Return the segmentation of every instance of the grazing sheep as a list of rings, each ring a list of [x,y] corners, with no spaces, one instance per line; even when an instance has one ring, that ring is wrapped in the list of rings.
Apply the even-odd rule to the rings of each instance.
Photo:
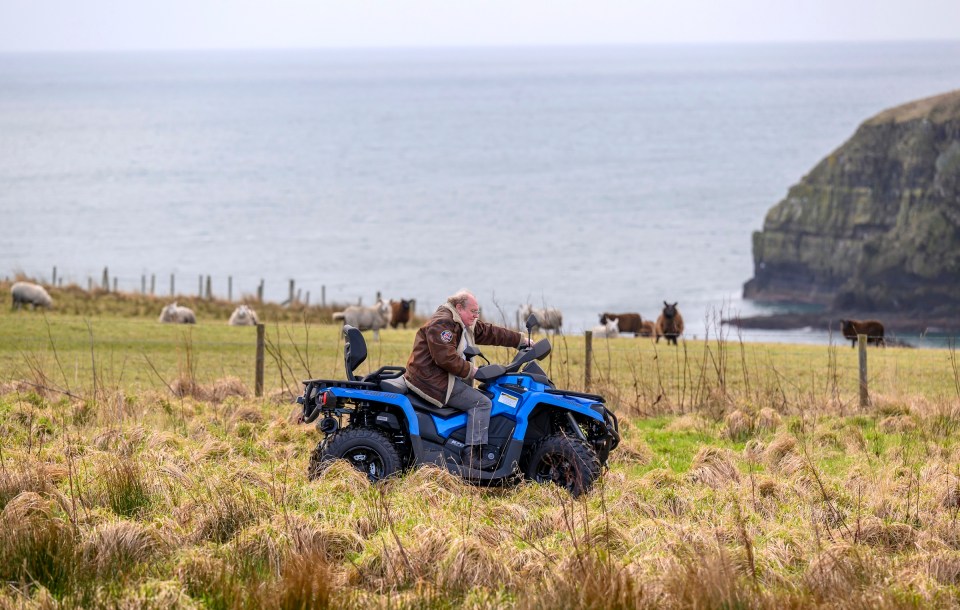
[[[244,304],[241,304],[234,310],[229,319],[228,324],[234,326],[255,326],[259,323],[256,312],[251,308]]]
[[[34,310],[37,306],[48,308],[52,307],[52,300],[50,296],[42,286],[27,282],[18,281],[14,283],[11,288],[12,300],[12,308],[19,310],[23,304],[30,304]]]
[[[159,317],[158,321],[162,323],[171,323],[196,324],[196,318],[194,312],[190,309],[184,306],[180,306],[175,302],[165,306]]]
[[[391,309],[390,327],[395,329],[398,325],[402,324],[404,328],[407,328],[407,324],[410,320],[415,308],[415,299],[395,301],[391,299],[389,302]]]
[[[885,345],[884,337],[885,333],[883,324],[876,320],[866,320],[862,321],[841,319],[842,334],[847,339],[851,340],[852,347],[856,347],[858,339],[858,335],[862,334],[867,336],[867,344],[873,343],[878,346]]]
[[[390,305],[382,300],[378,300],[374,305],[369,307],[363,306],[350,306],[341,312],[336,312],[332,315],[333,320],[342,320],[346,324],[353,326],[361,330],[374,330],[374,339],[379,339],[379,330],[386,327],[390,323],[391,317],[391,309]]]
[[[611,319],[617,319],[619,326],[619,332],[624,333],[632,333],[636,336],[640,336],[642,328],[642,319],[639,313],[606,313],[600,314],[600,324],[604,324]]]
[[[593,336],[597,338],[614,338],[618,336],[620,331],[617,318],[608,318],[602,325],[596,326],[592,329]]]
[[[654,337],[656,334],[656,326],[654,322],[650,320],[646,320],[641,323],[641,327],[638,336],[647,337]]]
[[[682,316],[677,309],[678,303],[669,304],[664,300],[664,307],[661,314],[658,318],[656,325],[656,342],[658,342],[661,336],[666,337],[668,344],[672,343],[677,346],[677,337],[683,334],[684,324]]]
[[[520,306],[518,313],[518,317],[520,325],[524,324],[532,312],[538,322],[533,326],[532,331],[539,328],[545,331],[552,330],[556,333],[560,332],[562,325],[562,313],[557,308],[534,308],[529,304],[525,304]]]

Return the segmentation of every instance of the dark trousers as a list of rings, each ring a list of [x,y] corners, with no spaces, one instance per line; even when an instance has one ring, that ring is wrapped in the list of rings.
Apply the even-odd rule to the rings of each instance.
[[[465,445],[479,445],[487,443],[492,404],[489,398],[460,379],[456,379],[450,398],[445,405],[467,412],[467,424]]]

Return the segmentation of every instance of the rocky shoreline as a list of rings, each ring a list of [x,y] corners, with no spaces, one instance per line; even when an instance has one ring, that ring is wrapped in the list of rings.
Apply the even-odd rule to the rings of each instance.
[[[882,311],[868,312],[819,311],[817,312],[786,312],[776,314],[722,319],[721,323],[746,329],[777,330],[785,330],[809,328],[832,331],[840,335],[840,319],[873,319],[881,321],[888,333],[919,336],[927,333],[948,334],[960,334],[960,316],[943,314],[931,315],[920,312],[886,312]]]

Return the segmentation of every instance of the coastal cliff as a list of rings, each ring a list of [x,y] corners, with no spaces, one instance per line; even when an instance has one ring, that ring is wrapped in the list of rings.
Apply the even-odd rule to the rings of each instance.
[[[811,172],[788,190],[787,197],[768,211],[762,230],[753,234],[754,277],[744,285],[744,298],[761,301],[821,304],[832,310],[911,311],[950,313],[960,304],[960,90],[888,109],[863,123],[849,140],[815,166]]]

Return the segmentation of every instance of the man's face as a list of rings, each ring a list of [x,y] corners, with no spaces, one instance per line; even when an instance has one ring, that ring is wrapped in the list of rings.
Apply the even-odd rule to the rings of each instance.
[[[464,323],[468,327],[472,327],[475,322],[480,316],[480,310],[477,301],[472,298],[468,298],[466,302],[463,306],[457,306],[457,311]]]

